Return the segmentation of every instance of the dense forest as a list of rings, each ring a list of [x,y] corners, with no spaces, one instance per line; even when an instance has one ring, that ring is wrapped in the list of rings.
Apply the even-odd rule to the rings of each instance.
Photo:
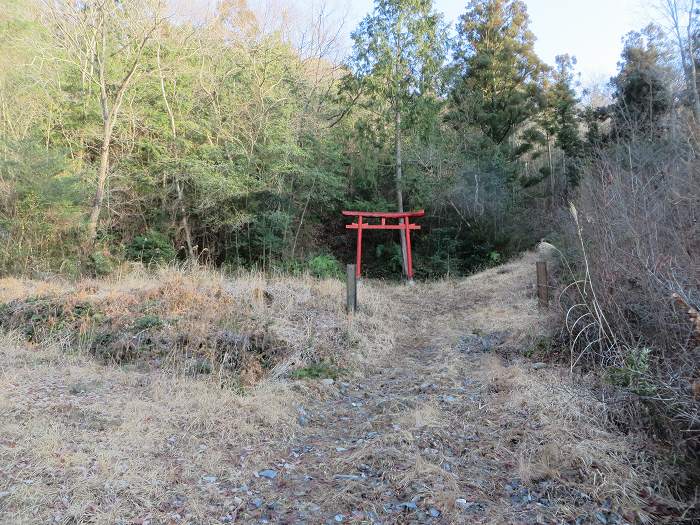
[[[470,0],[453,28],[428,0],[375,0],[373,9],[352,32],[352,48],[344,50],[339,19],[322,7],[313,11],[306,22],[277,13],[268,19],[241,0],[222,0],[204,22],[173,15],[167,2],[154,0],[36,1],[0,0],[0,274],[79,277],[107,275],[128,262],[202,264],[225,268],[333,276],[352,258],[354,238],[345,231],[341,210],[427,210],[415,243],[417,276],[422,279],[461,275],[501,262],[544,239],[556,247],[566,264],[559,278],[562,313],[561,357],[571,369],[598,370],[628,412],[617,422],[622,428],[643,427],[690,457],[698,450],[700,382],[700,171],[697,160],[700,114],[700,11],[693,1],[660,0],[654,4],[655,22],[625,36],[617,73],[606,85],[581,89],[574,57],[563,52],[552,65],[538,58],[525,3],[519,0]],[[402,253],[398,235],[377,231],[368,239],[367,274],[376,278],[401,275]]]
[[[57,271],[68,274],[108,273],[122,260],[192,260],[226,266],[332,273],[351,251],[339,211],[345,209],[378,210],[427,209],[425,231],[417,240],[419,277],[461,274],[499,260],[558,233],[558,210],[572,199],[585,170],[603,150],[610,151],[620,139],[649,140],[668,130],[670,115],[697,109],[697,87],[691,81],[679,87],[671,42],[657,25],[626,36],[619,74],[611,80],[612,100],[589,95],[584,106],[578,97],[574,58],[563,53],[551,67],[537,57],[525,4],[518,1],[472,1],[452,31],[428,0],[379,1],[352,34],[353,50],[341,61],[336,20],[320,8],[309,24],[262,21],[242,0],[220,2],[213,17],[198,25],[172,17],[165,3],[142,0],[85,3],[5,0],[0,20],[2,68],[0,75],[0,232],[6,241],[0,250],[0,272]],[[368,266],[372,275],[397,275],[402,264],[398,236],[372,235]],[[695,71],[696,54],[691,44],[681,67]]]
[[[309,24],[261,20],[242,0],[220,2],[215,16],[199,25],[170,16],[165,3],[142,0],[82,3],[5,0],[1,16],[0,131],[0,232],[6,241],[0,250],[1,272],[107,273],[123,260],[188,260],[238,267],[333,272],[339,261],[349,260],[350,248],[339,211],[343,209],[382,210],[426,208],[425,230],[417,240],[419,277],[465,273],[521,250],[556,231],[556,210],[569,200],[593,151],[612,136],[609,123],[629,118],[660,122],[673,103],[664,38],[654,27],[627,37],[612,106],[582,106],[576,94],[575,58],[562,54],[551,67],[537,57],[525,5],[518,1],[471,1],[453,31],[427,0],[379,1],[352,34],[353,46],[348,56],[339,55],[338,29],[331,14],[319,8]],[[398,236],[372,235],[368,262],[371,275],[399,275],[401,264]],[[646,92],[648,81],[659,91]]]

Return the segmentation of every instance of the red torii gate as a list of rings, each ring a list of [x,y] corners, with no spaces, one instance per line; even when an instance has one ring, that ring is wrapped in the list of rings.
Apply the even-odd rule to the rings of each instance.
[[[357,229],[356,276],[359,280],[361,273],[362,243],[362,234],[363,230],[403,230],[404,232],[406,243],[407,266],[406,270],[408,279],[412,281],[413,277],[412,255],[410,233],[411,230],[420,230],[421,226],[410,222],[410,217],[421,217],[425,215],[425,210],[421,210],[413,212],[374,212],[352,211],[342,211],[343,216],[357,217],[357,222],[346,225],[347,229]],[[367,218],[380,218],[380,224],[367,223],[363,220]],[[387,220],[398,220],[399,224],[387,224]]]

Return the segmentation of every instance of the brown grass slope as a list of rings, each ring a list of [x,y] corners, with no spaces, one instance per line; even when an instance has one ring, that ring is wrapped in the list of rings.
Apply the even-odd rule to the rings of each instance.
[[[548,335],[552,320],[535,307],[532,280],[534,253],[469,278],[407,287],[369,282],[360,284],[361,311],[350,321],[343,310],[341,282],[247,276],[231,280],[213,271],[164,271],[156,275],[131,274],[110,280],[71,283],[0,280],[1,321],[7,331],[0,344],[0,523],[215,523],[219,522],[322,523],[341,515],[346,522],[423,523],[561,523],[612,511],[630,522],[659,523],[673,503],[663,481],[671,475],[635,435],[621,435],[606,427],[606,405],[555,366],[536,371],[516,356]],[[289,373],[317,363],[343,373],[333,384],[292,380]],[[497,341],[491,352],[473,348],[470,342],[493,335]],[[263,467],[276,470],[272,480],[256,475]]]

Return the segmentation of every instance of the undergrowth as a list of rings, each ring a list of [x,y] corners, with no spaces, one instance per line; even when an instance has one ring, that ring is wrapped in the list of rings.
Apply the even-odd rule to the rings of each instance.
[[[377,353],[390,346],[392,325],[380,321],[391,313],[381,306],[382,297],[369,291],[364,298],[365,315],[357,315],[351,324],[344,312],[342,283],[334,279],[288,278],[265,278],[256,273],[229,279],[218,273],[200,269],[184,270],[161,269],[153,273],[129,273],[118,278],[48,283],[8,279],[0,282],[0,329],[18,333],[33,343],[58,342],[65,351],[87,352],[103,362],[121,365],[135,363],[152,367],[171,367],[192,375],[209,375],[223,382],[251,386],[266,377],[337,377],[343,368],[359,366],[363,352]]]

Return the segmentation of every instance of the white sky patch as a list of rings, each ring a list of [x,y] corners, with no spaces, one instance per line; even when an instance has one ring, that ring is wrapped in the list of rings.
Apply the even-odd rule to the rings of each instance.
[[[622,47],[622,39],[628,32],[640,29],[654,18],[653,0],[525,0],[531,20],[531,28],[537,38],[536,49],[539,56],[548,64],[554,64],[556,55],[567,53],[577,58],[577,69],[581,75],[581,82],[584,86],[593,83],[605,82],[615,74]],[[373,0],[326,0],[325,4],[334,14],[334,19],[344,19],[343,29],[340,34],[341,46],[349,49],[351,44],[350,35],[362,19],[372,8]],[[248,4],[265,17],[272,17],[286,10],[303,17],[305,12],[317,10],[322,0],[249,0]],[[182,16],[201,20],[212,13],[217,0],[170,0]],[[446,20],[454,26],[459,16],[465,11],[468,0],[435,0],[435,8],[444,14]]]

